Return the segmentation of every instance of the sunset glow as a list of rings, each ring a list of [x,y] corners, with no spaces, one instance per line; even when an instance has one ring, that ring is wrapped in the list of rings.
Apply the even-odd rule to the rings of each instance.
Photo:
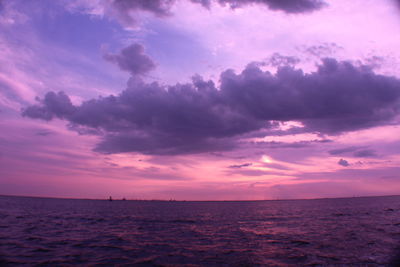
[[[81,198],[109,198],[180,200],[252,200],[366,196],[400,194],[400,10],[394,0],[314,1],[295,1],[303,4],[280,4],[276,1],[190,0],[162,1],[127,1],[101,0],[45,1],[2,0],[0,7],[0,194]]]

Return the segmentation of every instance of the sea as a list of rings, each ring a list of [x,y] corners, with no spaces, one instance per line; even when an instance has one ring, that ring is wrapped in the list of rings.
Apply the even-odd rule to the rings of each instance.
[[[255,201],[186,201],[88,200],[0,196],[0,266],[191,266],[375,266],[400,266],[400,196],[339,198],[335,199]]]

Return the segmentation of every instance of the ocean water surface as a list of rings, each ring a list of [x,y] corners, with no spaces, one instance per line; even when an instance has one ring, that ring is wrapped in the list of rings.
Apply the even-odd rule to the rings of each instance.
[[[396,256],[400,243],[400,196],[307,200],[207,202],[175,201],[116,201],[37,198],[0,196],[0,266],[68,266],[73,265],[96,266],[381,266],[396,265]]]

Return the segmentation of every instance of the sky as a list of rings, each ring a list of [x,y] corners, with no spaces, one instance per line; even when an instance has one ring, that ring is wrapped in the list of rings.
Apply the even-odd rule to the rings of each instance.
[[[109,198],[180,200],[258,200],[392,195],[400,192],[400,2],[393,0],[73,0],[11,0],[0,0],[0,194],[13,195],[82,198]]]

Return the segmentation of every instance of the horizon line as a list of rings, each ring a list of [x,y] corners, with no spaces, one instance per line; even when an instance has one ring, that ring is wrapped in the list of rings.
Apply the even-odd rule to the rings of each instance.
[[[284,201],[307,200],[313,200],[336,199],[343,199],[362,198],[385,197],[400,197],[400,194],[396,195],[357,195],[345,197],[327,197],[305,198],[285,198],[269,199],[247,200],[177,200],[172,198],[170,199],[129,199],[124,197],[120,198],[115,198],[117,199],[112,198],[112,201],[127,201],[158,202],[250,202],[273,201]],[[63,197],[40,196],[20,195],[14,195],[0,194],[0,197],[10,197],[33,198],[49,199],[82,200],[90,200],[109,201],[109,197],[101,198],[85,198]]]

